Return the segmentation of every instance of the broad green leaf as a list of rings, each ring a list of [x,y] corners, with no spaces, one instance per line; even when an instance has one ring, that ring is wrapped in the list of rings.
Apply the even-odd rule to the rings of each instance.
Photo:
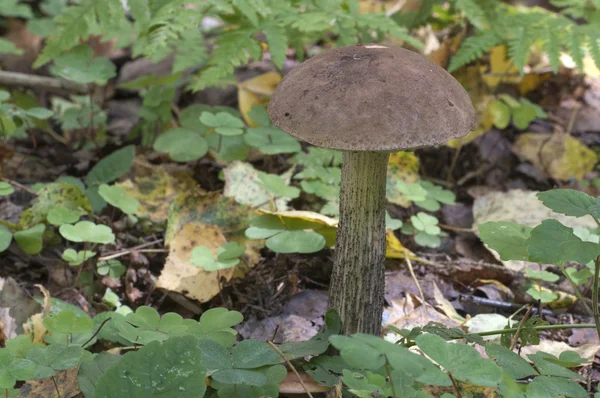
[[[37,254],[41,252],[43,247],[43,235],[46,228],[45,224],[38,224],[30,228],[15,232],[13,236],[16,242],[21,250],[28,254],[33,255]]]
[[[437,235],[427,234],[429,233],[424,232],[420,232],[415,235],[415,242],[421,246],[435,248],[440,246],[441,244],[441,238]]]
[[[202,397],[206,390],[205,378],[207,374],[207,369],[201,362],[202,352],[195,337],[190,336],[174,337],[162,343],[152,342],[136,351],[127,353],[114,365],[109,368],[102,376],[97,379],[94,398],[111,398],[118,397],[141,398],[151,397],[176,398],[185,396],[194,397]]]
[[[73,249],[66,249],[61,256],[63,260],[67,261],[68,264],[72,266],[79,266],[88,259],[92,258],[97,254],[92,251],[77,251]]]
[[[386,229],[396,230],[401,228],[403,224],[404,223],[400,220],[391,218],[391,217],[387,211],[386,212]]]
[[[527,398],[562,398],[566,397],[573,398],[587,398],[588,394],[582,386],[573,381],[568,379],[556,377],[539,376],[527,385]]]
[[[195,131],[183,128],[175,128],[167,131],[160,135],[156,140],[153,147],[155,151],[168,153],[172,160],[179,162],[187,162],[196,160],[202,158],[208,151],[208,142],[201,134]]]
[[[499,129],[505,129],[509,125],[511,117],[511,110],[504,102],[496,100],[489,104],[487,112],[492,116],[492,120],[495,127]]]
[[[113,243],[115,241],[115,237],[110,227],[103,225],[97,225],[89,221],[81,221],[74,225],[68,224],[62,225],[59,229],[60,234],[66,239],[73,242],[85,242],[105,244]]]
[[[203,112],[200,117],[200,121],[205,125],[214,128],[216,133],[225,136],[236,136],[244,133],[244,124],[241,119],[227,112],[219,112],[215,114],[208,112]]]
[[[533,369],[529,363],[519,355],[499,344],[493,343],[488,343],[485,347],[486,353],[513,378],[518,380],[530,376],[538,375],[537,371]]]
[[[297,198],[301,192],[298,188],[289,186],[286,182],[281,176],[273,174],[269,174],[261,172],[258,172],[259,180],[258,185],[267,191],[275,197],[280,197]]]
[[[25,358],[29,350],[35,347],[43,348],[45,344],[41,343],[33,343],[32,339],[29,335],[21,334],[14,338],[6,341],[6,348],[12,353],[15,358]]]
[[[121,356],[108,353],[109,352],[101,352],[91,361],[83,361],[78,369],[77,380],[79,388],[85,397],[94,397],[96,386],[99,378],[110,368],[120,361]]]
[[[33,378],[35,373],[35,366],[30,360],[19,359],[15,358],[11,352],[7,348],[2,348],[0,351],[0,389],[12,389],[17,380],[28,380]]]
[[[340,351],[342,357],[351,367],[359,369],[379,369],[386,363],[385,354],[376,350],[370,345],[351,337],[335,335],[329,338],[331,344]]]
[[[569,267],[564,270],[570,278],[577,284],[583,285],[588,283],[589,279],[594,275],[589,269],[585,268],[579,270],[574,267]]]
[[[10,54],[21,55],[23,52],[23,50],[19,48],[11,41],[0,38],[0,54]],[[1,98],[0,102],[2,102]]]
[[[32,379],[41,379],[53,376],[57,371],[70,369],[78,365],[84,353],[83,347],[74,345],[70,346],[59,344],[53,344],[42,348],[32,348],[27,354],[27,359],[35,363],[35,375]]]
[[[595,204],[597,200],[583,192],[570,189],[556,189],[548,191],[541,192],[536,195],[543,203],[547,207],[558,213],[576,217],[582,217],[589,214],[589,207]]]
[[[525,130],[536,118],[536,109],[528,104],[522,103],[519,107],[512,109],[513,122],[516,127],[521,130]]]
[[[326,242],[324,236],[312,231],[284,231],[267,239],[265,243],[268,248],[278,253],[312,253],[317,252],[324,248]]]
[[[243,136],[226,136],[219,134],[209,134],[206,138],[208,142],[210,154],[217,158],[228,162],[238,160],[245,160],[248,156],[250,147],[245,142]]]
[[[574,379],[584,380],[584,377],[579,374],[572,371],[567,368],[556,363],[560,361],[553,355],[541,351],[534,354],[527,355],[528,359],[533,362],[537,369],[541,375],[550,376],[570,378],[576,378]]]
[[[85,182],[88,187],[97,186],[101,184],[107,184],[119,178],[129,171],[133,163],[135,152],[135,145],[129,145],[116,151],[99,161],[88,173],[85,179]]]
[[[67,208],[68,207],[57,206],[49,210],[47,214],[47,221],[51,224],[56,226],[60,226],[64,224],[69,224],[77,222],[83,214],[79,211]]]
[[[0,196],[7,196],[13,193],[14,191],[14,189],[11,184],[7,183],[3,181],[0,181]]]
[[[228,384],[244,384],[254,386],[263,386],[267,381],[266,376],[260,372],[252,370],[242,369],[223,369],[213,373],[211,377],[215,380],[221,383]]]
[[[9,247],[12,240],[13,234],[10,230],[3,226],[0,226],[0,253],[3,252]]]
[[[73,311],[65,310],[57,314],[50,315],[43,319],[43,323],[46,328],[52,332],[56,332],[66,334],[83,334],[93,329],[93,320],[88,316],[77,316]]]
[[[580,238],[573,234],[573,229],[566,227],[558,221],[550,219],[551,220],[545,220],[531,231],[530,237],[527,242],[530,261],[537,262],[543,264],[562,264],[566,261],[576,262],[582,264],[586,264],[594,259],[600,252],[600,245],[589,242],[583,242]]]
[[[119,260],[113,259],[104,261],[97,263],[97,271],[99,275],[105,275],[111,277],[109,278],[118,279],[124,275],[127,269]]]
[[[25,112],[27,115],[37,119],[44,120],[48,119],[54,115],[54,112],[48,109],[39,107],[35,107],[33,108],[27,109]]]
[[[115,185],[111,186],[104,184],[99,186],[98,192],[101,197],[108,203],[113,206],[119,209],[124,213],[130,215],[136,213],[138,209],[140,204],[138,200],[132,197],[128,197],[124,189],[120,187]]]
[[[501,259],[505,261],[512,260],[521,260],[526,261],[530,258],[527,249],[527,244],[532,228],[527,226],[510,222],[487,222],[478,226],[481,240],[492,249],[499,253]]]
[[[234,368],[241,369],[251,369],[269,365],[280,364],[283,360],[279,354],[269,345],[265,342],[258,340],[248,339],[240,342],[232,348],[231,358]]]
[[[446,369],[455,379],[478,386],[497,387],[502,379],[503,370],[489,359],[484,359],[474,348],[464,344],[455,344],[449,343],[440,337],[432,334],[421,334],[416,339],[417,344],[422,351],[432,359]]]

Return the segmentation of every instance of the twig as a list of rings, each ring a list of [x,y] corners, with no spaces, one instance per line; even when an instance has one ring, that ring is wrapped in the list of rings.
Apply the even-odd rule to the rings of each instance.
[[[451,374],[449,372],[448,374],[449,378],[450,378],[456,394],[458,398],[462,398],[462,396],[460,392],[460,390],[455,380]]]
[[[531,313],[532,309],[532,305],[531,307],[530,305],[527,311],[519,323],[517,330],[513,336],[511,340],[510,349],[512,351],[514,350],[517,344],[519,337],[520,332],[523,326],[529,317]]]
[[[108,255],[101,257],[98,258],[98,262],[105,261],[123,256],[129,254],[134,251],[138,250],[163,242],[163,239],[157,239],[157,240],[150,242],[148,242],[135,246],[134,247],[117,252],[112,253]]]
[[[424,295],[413,269],[412,264],[409,258],[409,255],[406,249],[403,249],[404,253],[404,258],[405,260],[410,273],[415,283],[418,290],[423,303],[425,303],[425,300]]]
[[[0,177],[0,181],[1,180],[10,184],[18,188],[31,194],[35,196],[38,196],[38,193],[32,190],[26,186],[15,181],[4,177]]]
[[[99,333],[105,324],[113,318],[108,318],[104,320],[96,331],[82,346],[83,347],[84,347],[94,339]]]
[[[67,80],[49,77],[5,71],[0,71],[0,85],[2,86],[38,89],[43,89],[47,91],[62,93],[70,93],[87,94],[91,89],[89,85],[69,81]]]
[[[296,369],[291,362],[275,344],[271,341],[267,341],[267,344],[269,344],[284,360],[296,375],[307,395],[311,398],[313,398],[312,394],[310,392],[304,383],[301,377]]]
[[[466,228],[456,227],[444,224],[438,223],[438,225],[440,228],[455,232],[462,232],[475,233],[475,230],[472,228]]]
[[[61,398],[60,390],[59,389],[54,376],[55,375],[51,376],[51,378],[52,380],[57,393],[58,398]]]

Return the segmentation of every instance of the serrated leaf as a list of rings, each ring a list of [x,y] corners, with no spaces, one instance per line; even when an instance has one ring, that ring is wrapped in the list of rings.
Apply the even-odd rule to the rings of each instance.
[[[263,27],[262,29],[267,39],[268,47],[273,62],[277,68],[281,69],[286,58],[286,54],[288,49],[288,39],[285,30],[281,27],[275,24],[270,24]]]
[[[596,203],[595,199],[583,192],[569,189],[556,189],[548,191],[541,192],[536,195],[543,203],[547,207],[557,213],[563,214],[576,217],[582,217],[589,214],[589,207]]]
[[[530,376],[536,375],[538,374],[527,361],[517,354],[502,345],[494,343],[488,343],[485,347],[486,352],[490,358],[494,359],[511,377],[517,380]]]
[[[501,259],[505,261],[512,260],[519,260],[526,261],[530,258],[527,249],[527,244],[532,228],[527,226],[510,222],[487,222],[478,226],[480,237],[483,242],[491,248],[499,253]]]
[[[543,264],[556,264],[560,265],[567,261],[577,262],[581,264],[586,264],[591,261],[600,254],[600,245],[589,242],[584,242],[573,233],[573,229],[565,226],[559,222],[551,219],[542,221],[541,225],[534,228],[531,232],[529,240],[527,242],[530,261],[537,262]]]
[[[234,367],[238,369],[251,369],[269,365],[280,364],[283,360],[279,354],[269,345],[263,341],[251,339],[247,339],[240,342],[232,348],[231,359]]]

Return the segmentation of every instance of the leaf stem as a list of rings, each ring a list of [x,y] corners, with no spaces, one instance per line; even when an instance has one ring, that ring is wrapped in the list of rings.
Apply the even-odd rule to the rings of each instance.
[[[600,256],[597,256],[594,262],[594,276],[592,297],[593,315],[596,327],[597,332],[600,339],[600,311],[598,306],[599,302],[599,294],[600,262]]]
[[[309,398],[313,398],[312,394],[310,392],[302,379],[302,378],[296,369],[291,362],[279,348],[271,341],[267,341],[267,344],[269,344],[284,360],[296,375],[301,385],[304,389]]]
[[[573,289],[576,296],[580,302],[581,304],[588,313],[590,315],[594,314],[593,313],[592,309],[589,307],[584,298],[579,290],[577,285],[569,275],[566,271],[563,264],[557,264],[558,267],[566,278]]]

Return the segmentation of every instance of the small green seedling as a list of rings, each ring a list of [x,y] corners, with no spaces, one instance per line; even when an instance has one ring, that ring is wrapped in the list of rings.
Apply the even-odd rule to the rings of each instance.
[[[246,249],[245,246],[235,242],[229,242],[220,246],[217,250],[217,256],[215,257],[211,249],[205,246],[198,246],[193,248],[191,255],[190,263],[195,266],[200,267],[207,271],[216,271],[231,268],[236,266],[241,262],[240,258],[244,253]]]

